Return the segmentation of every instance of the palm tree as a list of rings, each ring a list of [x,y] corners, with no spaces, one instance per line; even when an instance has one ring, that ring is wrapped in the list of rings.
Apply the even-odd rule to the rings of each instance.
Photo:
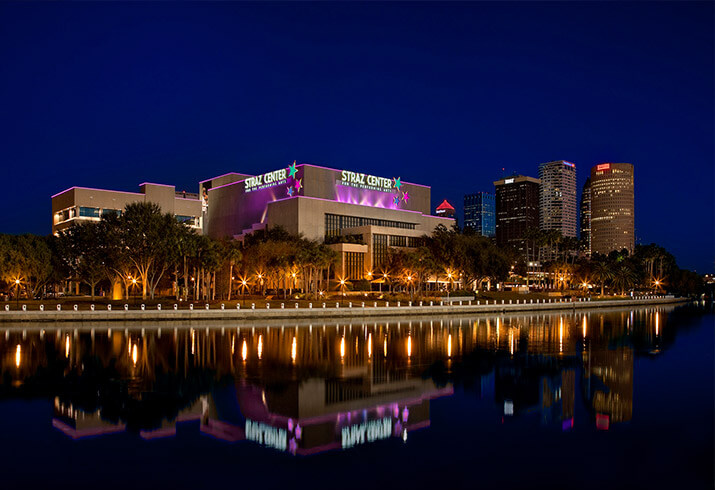
[[[601,291],[600,295],[603,296],[604,292],[605,283],[610,280],[614,277],[614,273],[611,265],[604,261],[597,261],[592,264],[592,273],[594,277],[600,284]]]
[[[615,287],[621,290],[621,295],[625,295],[625,290],[629,288],[637,281],[638,275],[634,269],[627,263],[623,263],[615,270],[613,279]]]
[[[223,243],[223,258],[229,263],[229,274],[228,279],[229,283],[227,299],[229,302],[231,299],[232,288],[233,280],[233,271],[235,266],[242,261],[243,255],[241,251],[239,242],[232,240]]]

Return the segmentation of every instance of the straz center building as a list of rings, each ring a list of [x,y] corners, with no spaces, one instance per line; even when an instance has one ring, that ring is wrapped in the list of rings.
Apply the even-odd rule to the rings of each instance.
[[[454,219],[430,216],[431,192],[430,187],[401,181],[400,177],[390,178],[293,162],[287,167],[255,176],[231,173],[201,182],[200,190],[204,203],[203,225],[204,233],[214,238],[231,237],[241,240],[248,234],[264,229],[280,226],[292,234],[300,234],[309,239],[342,242],[329,245],[341,254],[341,276],[353,280],[365,279],[370,270],[377,274],[386,260],[389,248],[411,248],[419,246],[421,236],[430,234],[440,224],[451,228]]]

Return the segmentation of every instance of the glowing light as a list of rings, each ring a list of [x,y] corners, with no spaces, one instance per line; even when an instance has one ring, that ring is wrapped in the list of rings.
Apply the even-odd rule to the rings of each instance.
[[[659,314],[657,311],[655,314],[655,334],[656,336],[659,335]]]
[[[448,336],[447,347],[447,351],[448,357],[451,357],[452,349],[452,339],[451,332]]]
[[[15,363],[17,368],[19,368],[21,359],[21,347],[19,343],[16,348],[15,359]]]
[[[564,319],[560,318],[559,335],[559,352],[563,352],[563,320]]]
[[[259,336],[257,347],[258,360],[262,359],[262,352],[263,348],[262,335],[259,335]]]
[[[372,354],[372,337],[371,332],[368,336],[368,342],[367,347],[368,357],[370,358]]]
[[[231,354],[234,355],[235,353],[235,337],[232,338],[231,349]]]
[[[585,338],[587,334],[587,320],[585,316],[584,315],[582,323],[583,337]]]
[[[385,337],[383,344],[383,352],[385,357],[387,357],[387,340]]]
[[[411,337],[412,336],[408,335],[407,342],[407,353],[408,357],[411,357],[412,350],[411,341]]]
[[[291,353],[291,358],[293,362],[295,362],[297,354],[297,338],[295,337],[294,336],[292,340]]]
[[[247,343],[245,339],[244,339],[242,344],[242,348],[241,353],[243,362],[244,361],[246,361],[247,357]]]
[[[195,352],[195,332],[192,328],[191,330],[191,354],[193,355]]]
[[[135,344],[133,345],[132,354],[132,359],[134,366],[136,366],[138,358],[138,356],[137,345]]]
[[[65,345],[65,356],[68,357],[69,357],[70,347],[69,335],[66,336]]]
[[[345,355],[345,340],[344,335],[341,339],[340,346],[340,355],[341,359],[343,359]]]

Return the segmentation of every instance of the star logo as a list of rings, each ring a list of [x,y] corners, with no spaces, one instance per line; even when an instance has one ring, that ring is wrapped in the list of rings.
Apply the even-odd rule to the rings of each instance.
[[[402,184],[401,182],[401,178],[399,177],[397,178],[393,178],[394,184],[394,188],[397,188],[399,191],[400,189]]]
[[[292,197],[294,193],[294,188],[291,186],[287,188],[287,193],[289,197]]]
[[[400,198],[398,197],[394,197],[393,202],[393,204],[398,205],[400,200]]]
[[[298,179],[296,182],[295,187],[296,191],[300,191],[300,190],[302,187],[302,179]]]
[[[294,160],[293,164],[288,166],[289,176],[294,178],[297,172],[296,165],[296,161]]]
[[[407,203],[410,197],[408,193],[408,191],[405,191],[403,195],[403,199],[405,203]]]

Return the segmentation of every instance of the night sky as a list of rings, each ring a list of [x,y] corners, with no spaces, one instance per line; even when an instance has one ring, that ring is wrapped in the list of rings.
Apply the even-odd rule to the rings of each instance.
[[[537,176],[539,163],[563,158],[577,164],[579,191],[594,163],[627,161],[635,165],[637,243],[657,242],[672,251],[682,267],[713,272],[714,97],[713,2],[658,2],[418,4],[158,3],[42,3],[0,3],[0,159],[5,191],[1,197],[0,232],[50,234],[50,196],[73,185],[136,191],[143,181],[167,183],[196,193],[199,181],[229,171],[263,173],[296,161],[347,169],[431,185],[433,207],[447,197],[460,211],[463,194],[490,190],[505,171]]]

